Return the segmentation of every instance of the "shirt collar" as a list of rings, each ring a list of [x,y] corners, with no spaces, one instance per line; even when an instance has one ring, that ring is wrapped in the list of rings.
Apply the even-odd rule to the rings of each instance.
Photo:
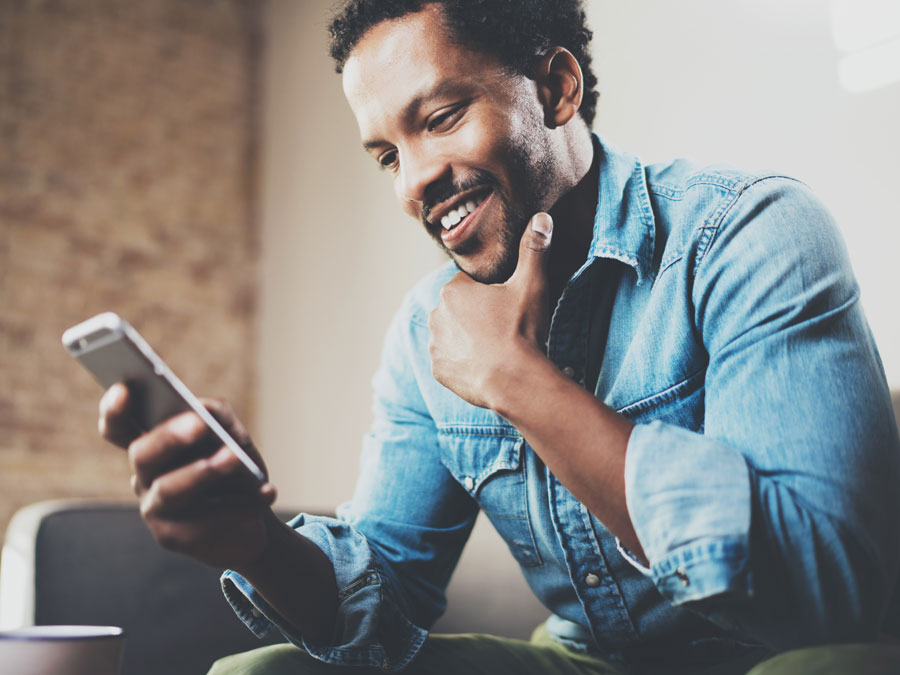
[[[639,284],[652,276],[652,265],[655,237],[655,222],[645,178],[645,169],[639,158],[635,155],[618,151],[613,145],[607,143],[594,133],[593,138],[595,152],[599,162],[599,196],[595,214],[593,235],[586,267],[596,258],[605,258],[619,260],[636,270]]]

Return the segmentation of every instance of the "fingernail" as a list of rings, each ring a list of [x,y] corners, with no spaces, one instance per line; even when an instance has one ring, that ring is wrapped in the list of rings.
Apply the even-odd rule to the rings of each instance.
[[[550,237],[553,229],[553,222],[549,214],[541,212],[535,215],[532,220],[532,229],[546,237]]]
[[[170,431],[176,435],[187,439],[197,434],[199,418],[195,414],[187,413],[177,417],[170,422]]]
[[[231,451],[226,447],[222,447],[209,458],[210,463],[215,466],[219,467],[227,465],[231,459],[232,455]]]
[[[106,413],[111,408],[122,398],[122,389],[119,385],[114,385],[107,390],[101,398],[99,406],[102,413]]]

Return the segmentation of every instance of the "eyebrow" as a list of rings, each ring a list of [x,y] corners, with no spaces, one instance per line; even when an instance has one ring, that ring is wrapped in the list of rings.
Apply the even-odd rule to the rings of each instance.
[[[465,86],[456,81],[445,79],[429,88],[424,89],[413,96],[410,100],[403,108],[400,114],[401,118],[407,123],[426,101],[434,99],[458,94],[462,92]],[[363,147],[367,152],[385,145],[385,142],[381,140],[369,140],[362,143]]]

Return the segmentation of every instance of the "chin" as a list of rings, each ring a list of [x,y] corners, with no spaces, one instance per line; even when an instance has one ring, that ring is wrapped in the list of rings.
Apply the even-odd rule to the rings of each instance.
[[[451,253],[450,255],[460,269],[474,280],[483,284],[497,284],[506,282],[512,275],[516,267],[518,255],[517,249],[512,252],[506,252],[499,257],[489,260],[477,260],[475,256],[458,256]]]

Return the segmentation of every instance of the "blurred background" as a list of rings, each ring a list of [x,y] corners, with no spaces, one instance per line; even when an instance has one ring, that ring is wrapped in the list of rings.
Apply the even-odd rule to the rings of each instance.
[[[331,0],[0,0],[0,533],[15,509],[33,501],[65,497],[131,498],[125,455],[99,440],[95,426],[100,389],[59,345],[62,330],[100,311],[115,310],[130,320],[197,394],[229,398],[263,450],[283,508],[332,509],[351,494],[361,442],[370,422],[370,379],[376,369],[384,331],[405,290],[443,260],[418,224],[399,213],[388,179],[365,154],[325,46]],[[606,139],[651,161],[683,155],[788,173],[808,182],[835,214],[846,240],[891,386],[900,388],[900,314],[897,309],[900,219],[896,202],[900,145],[900,4],[892,0],[700,0],[588,1],[601,94],[595,129]],[[529,594],[503,545],[482,522],[460,568],[475,580],[463,592],[480,596],[485,607],[481,631]]]

